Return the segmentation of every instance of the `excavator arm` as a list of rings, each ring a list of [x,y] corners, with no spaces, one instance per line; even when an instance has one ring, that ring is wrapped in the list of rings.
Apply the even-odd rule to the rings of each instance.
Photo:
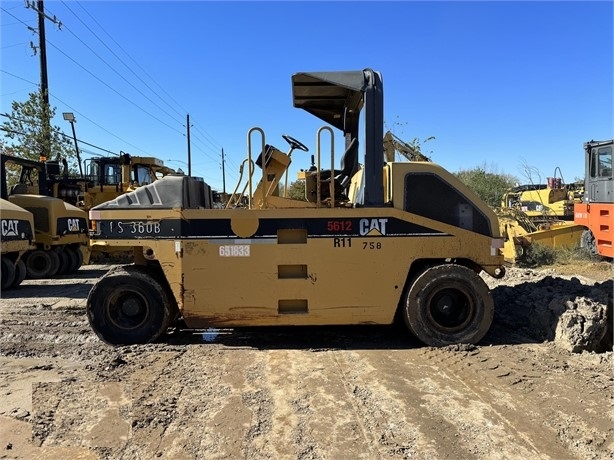
[[[420,152],[414,147],[398,138],[390,130],[385,133],[383,140],[384,152],[384,157],[386,162],[395,162],[395,151],[397,151],[405,158],[410,161],[423,161],[430,162],[431,160]]]

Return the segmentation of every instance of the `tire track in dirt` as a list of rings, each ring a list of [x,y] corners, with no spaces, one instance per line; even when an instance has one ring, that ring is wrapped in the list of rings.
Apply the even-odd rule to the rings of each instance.
[[[590,404],[592,415],[586,413],[586,406],[574,404],[582,390],[553,374],[551,368],[538,366],[516,366],[514,361],[508,357],[505,365],[501,360],[499,350],[471,348],[466,352],[445,349],[425,348],[418,353],[390,352],[385,366],[377,369],[383,372],[377,377],[380,382],[395,382],[399,377],[393,374],[400,368],[416,369],[415,375],[404,377],[406,384],[422,393],[418,411],[427,410],[425,415],[436,416],[451,422],[457,439],[456,452],[462,447],[468,456],[478,455],[483,458],[504,453],[511,457],[534,458],[567,458],[571,453],[578,458],[614,457],[612,437],[612,415],[608,416],[606,411],[598,412],[597,407],[611,407],[611,390]],[[561,435],[561,428],[568,427],[574,418],[579,422],[573,426],[577,436]],[[547,391],[536,391],[532,382],[538,379],[548,379]],[[381,364],[383,358],[372,356]],[[526,356],[526,350],[522,350],[521,355]],[[392,387],[400,388],[396,382]],[[451,452],[447,446],[444,451]]]

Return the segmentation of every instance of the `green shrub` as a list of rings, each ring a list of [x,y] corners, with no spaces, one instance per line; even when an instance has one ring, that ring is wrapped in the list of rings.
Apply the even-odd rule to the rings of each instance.
[[[524,248],[524,253],[516,262],[519,267],[528,268],[533,268],[545,265],[553,265],[557,260],[557,254],[555,249],[538,243],[534,243]]]
[[[600,257],[591,255],[589,251],[585,248],[575,247],[574,248],[566,247],[552,248],[539,243],[535,243],[530,246],[524,248],[524,253],[516,262],[517,266],[525,268],[533,268],[545,265],[550,265],[559,264],[561,265],[600,260]]]

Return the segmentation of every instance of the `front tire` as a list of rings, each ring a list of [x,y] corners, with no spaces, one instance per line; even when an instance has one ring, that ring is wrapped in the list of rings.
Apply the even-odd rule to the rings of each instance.
[[[404,314],[405,323],[418,339],[430,346],[443,346],[461,343],[475,344],[484,337],[492,323],[494,312],[494,304],[489,290],[485,282],[473,271],[463,266],[452,264],[428,268],[414,280],[407,293]]]
[[[174,314],[172,306],[168,295],[162,286],[149,274],[134,267],[126,267],[110,272],[98,281],[91,290],[87,300],[87,314],[91,326],[98,336],[107,343],[114,345],[141,344],[152,342],[159,338],[167,329]]]

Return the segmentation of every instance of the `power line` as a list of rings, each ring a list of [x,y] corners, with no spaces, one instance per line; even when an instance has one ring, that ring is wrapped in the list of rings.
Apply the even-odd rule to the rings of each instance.
[[[77,114],[87,120],[91,123],[104,131],[127,145],[136,149],[137,150],[147,154],[149,153],[125,140],[113,133],[108,130],[93,120],[71,106],[70,105],[53,94],[49,93],[51,97],[56,100],[63,104]],[[1,68],[0,71],[20,80],[24,81],[38,87],[38,84],[19,76],[9,72]]]
[[[79,6],[93,21],[111,40],[144,74],[173,102],[185,113],[189,112],[160,85],[156,82],[152,76],[135,60],[129,54],[104,28],[84,7],[80,2],[76,2]],[[183,114],[179,112],[167,102],[143,80],[139,74],[134,71],[133,67],[127,64],[96,34],[77,16],[78,18],[91,33],[118,59],[134,76],[167,105],[172,109],[182,118]],[[196,125],[196,129],[201,131],[204,137],[209,137],[212,141],[217,143],[214,138],[205,131],[201,129]],[[61,3],[65,4],[71,13],[76,14],[66,5],[66,1]],[[221,149],[221,145],[218,143],[216,147],[217,150]]]
[[[177,114],[182,115],[153,89],[119,56],[75,13],[67,3],[63,1],[64,5],[109,51],[157,97]],[[48,41],[49,44],[74,63],[124,99],[146,114],[178,133],[185,134],[162,120],[113,88],[55,45]],[[203,148],[195,147],[213,162],[218,163],[219,159],[213,157],[203,149],[211,149],[207,144],[211,145],[213,152],[221,151],[221,146],[208,132],[196,125],[196,130],[204,137],[195,136],[196,141],[201,143]],[[77,35],[70,27],[65,26],[66,29],[97,57],[144,97],[168,116],[174,118],[168,112],[137,88]],[[139,68],[176,104],[181,107],[179,103],[154,80],[113,38],[102,26],[80,3],[76,2],[80,7],[117,46]],[[56,96],[51,96],[61,102],[86,119],[106,132],[138,150],[144,151],[112,133],[71,107]],[[3,70],[7,74],[36,86],[37,84]],[[28,25],[2,7],[2,9],[24,25]],[[48,9],[49,13],[54,14]]]
[[[16,20],[23,25],[30,29],[31,26],[25,22],[21,19],[14,15],[4,8],[2,7],[0,7],[0,9]],[[5,25],[5,27],[7,26],[9,25]]]
[[[108,153],[115,155],[119,155],[119,154],[106,149],[95,145],[77,138],[78,142]],[[7,128],[3,126],[0,126],[0,130],[10,133],[22,135],[27,135],[27,133]],[[61,131],[58,131],[58,134],[73,141],[74,137],[65,133]],[[11,118],[15,118],[4,114],[0,114],[0,115]]]
[[[150,78],[155,85],[162,91],[176,104],[180,107],[185,114],[189,111],[182,107],[162,86],[157,83],[137,61],[132,58],[129,54],[100,24],[83,6],[80,1],[75,3],[77,3],[81,8],[115,44],[119,49],[123,51],[126,56],[146,75]],[[140,77],[133,71],[131,67],[126,65],[127,68],[132,71],[135,75],[140,81]],[[145,82],[142,83],[146,84]]]
[[[120,62],[144,85],[164,103],[175,112],[178,116],[182,118],[183,114],[177,110],[170,104],[165,100],[154,90],[134,71],[132,67],[125,63],[123,59],[115,53],[115,51],[106,44],[74,11],[70,8],[66,2],[62,1],[62,2],[66,7],[85,27],[99,42],[108,49],[114,57]],[[102,30],[106,33],[100,24],[95,20],[90,13],[85,10],[83,6],[79,5]]]
[[[74,59],[52,43],[48,40],[44,41],[48,43],[61,53],[92,76],[102,83],[121,97],[129,102],[134,105],[142,111],[161,123],[173,130],[181,134],[181,131],[178,130],[146,110],[125,96],[98,77]],[[104,62],[112,68],[109,64],[96,53],[87,45],[75,34],[71,30],[70,32],[78,39],[91,51]],[[53,19],[55,22],[55,14]],[[60,21],[60,29],[62,24]],[[148,98],[152,103],[154,102]],[[141,94],[146,97],[142,92]],[[28,8],[30,5],[28,2]],[[52,14],[52,13],[48,10]]]
[[[0,73],[1,72],[5,73],[13,77],[37,86],[40,84],[36,83],[35,83],[31,81],[17,75],[11,73],[3,69],[0,69]]]
[[[50,45],[66,57],[101,83],[110,89],[128,102],[136,107],[143,112],[162,124],[166,126],[172,130],[180,134],[184,133],[173,127],[167,123],[146,110],[125,96],[108,84],[101,79],[88,69],[82,65],[51,42],[48,39],[47,42]]]
[[[10,45],[2,46],[0,49],[6,49],[18,46],[28,44],[25,42],[20,42],[22,43],[17,43]]]
[[[174,118],[175,116],[171,114],[165,109],[159,105],[145,94],[139,88],[133,84],[123,75],[114,67],[110,64],[86,43],[76,34],[64,23],[64,28],[67,30],[76,38],[97,57],[104,63],[116,74],[140,94],[164,113],[171,118]],[[70,12],[74,15],[83,23],[79,17],[75,14],[65,2],[63,2]]]
[[[147,154],[148,152],[123,139],[115,134],[111,132],[102,126],[72,107],[68,104],[52,94],[51,93],[51,97],[57,100],[76,113],[107,133],[129,146],[134,148],[137,150]]]

